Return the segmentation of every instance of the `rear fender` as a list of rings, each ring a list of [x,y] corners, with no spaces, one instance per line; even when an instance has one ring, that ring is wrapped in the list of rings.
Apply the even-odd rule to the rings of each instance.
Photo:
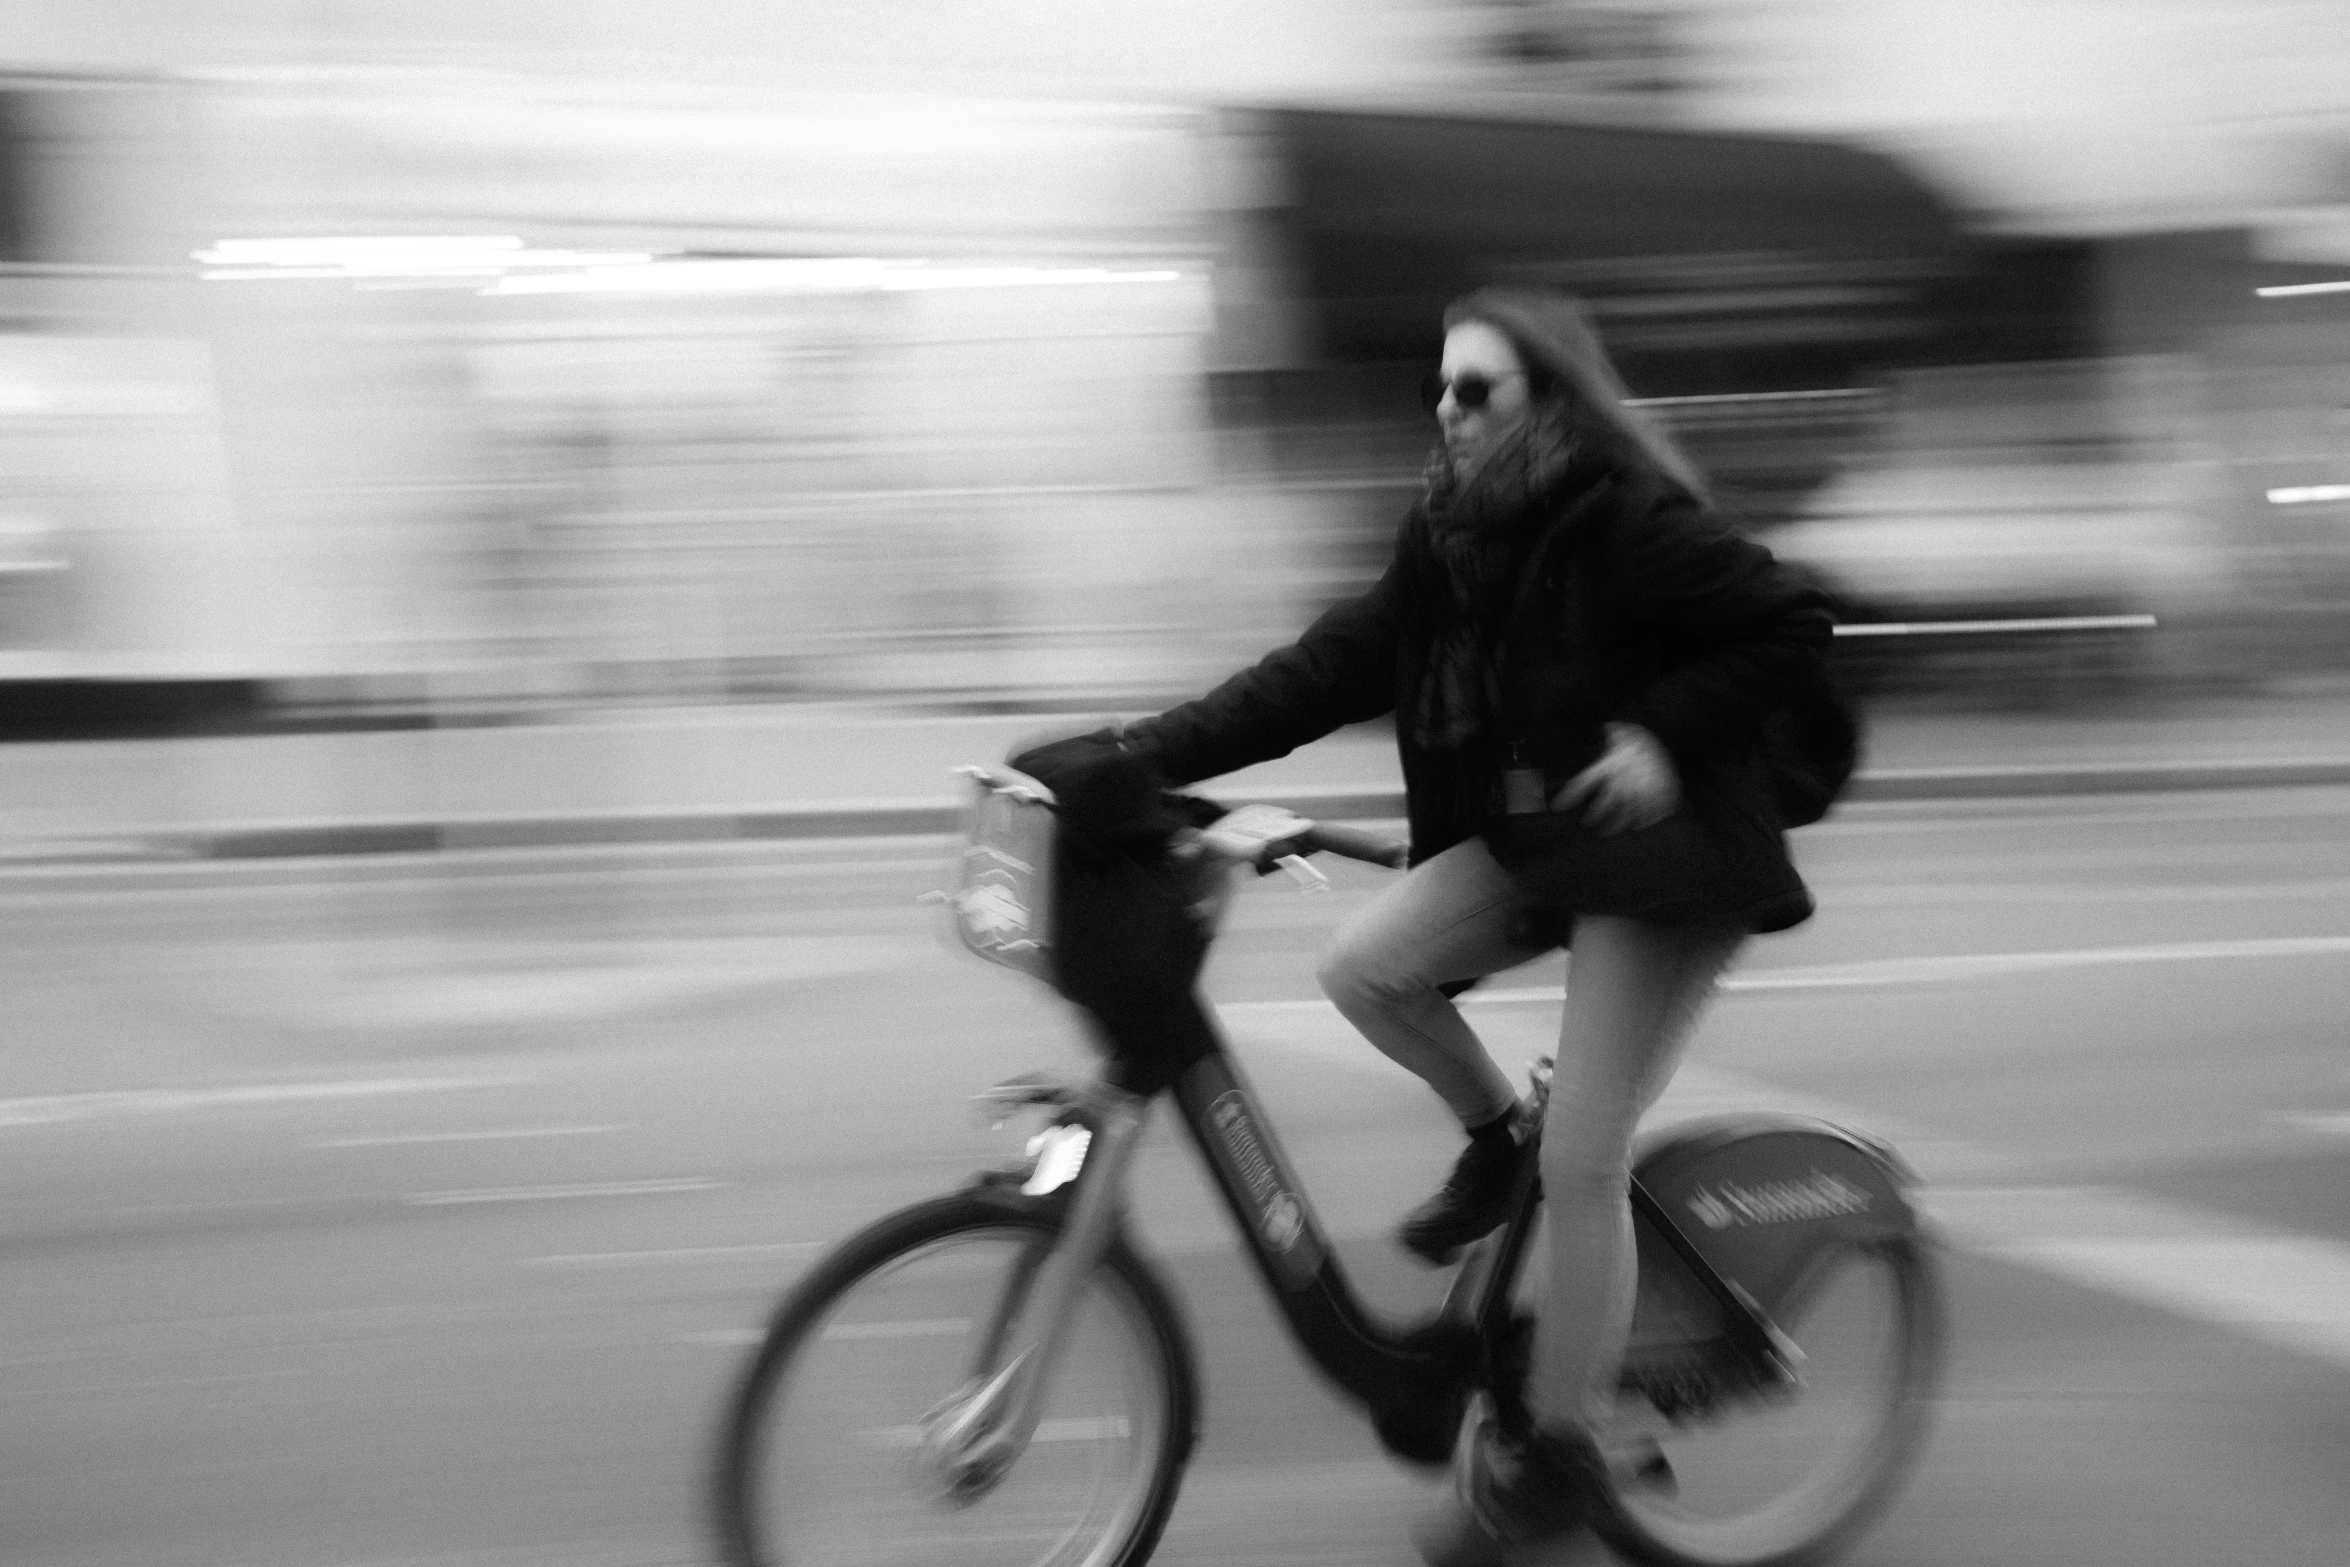
[[[1906,1194],[1916,1177],[1886,1145],[1828,1122],[1775,1114],[1747,1114],[1675,1127],[1648,1145],[1636,1160],[1634,1174],[1697,1252],[1725,1279],[1743,1288],[1767,1318],[1791,1312],[1822,1263],[1844,1247],[1915,1235],[1919,1220]],[[1635,1345],[1705,1338],[1718,1331],[1719,1307],[1665,1237],[1643,1216],[1637,1227],[1641,1288],[1633,1335]]]

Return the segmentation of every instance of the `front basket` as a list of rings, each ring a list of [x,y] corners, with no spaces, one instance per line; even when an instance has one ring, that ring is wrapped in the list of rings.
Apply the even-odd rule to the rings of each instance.
[[[1052,870],[1056,825],[1052,792],[1035,779],[1009,769],[961,768],[973,782],[973,794],[963,813],[963,845],[957,862],[955,887],[944,897],[963,947],[981,958],[1051,982],[1053,938]]]

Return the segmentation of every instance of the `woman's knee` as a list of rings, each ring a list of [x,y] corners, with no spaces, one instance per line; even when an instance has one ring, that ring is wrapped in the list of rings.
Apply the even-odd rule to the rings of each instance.
[[[1626,1082],[1608,1073],[1593,1073],[1587,1081],[1554,1081],[1553,1097],[1547,1111],[1539,1153],[1539,1164],[1545,1191],[1555,1200],[1570,1199],[1595,1200],[1624,1195],[1628,1184],[1631,1149],[1642,1107]]]
[[[1343,1011],[1363,1007],[1383,1010],[1432,987],[1368,946],[1346,942],[1343,937],[1324,954],[1317,968],[1317,981],[1324,994]]]
[[[1539,1153],[1539,1166],[1546,1199],[1551,1202],[1604,1202],[1624,1198],[1628,1190],[1630,1158],[1628,1140],[1602,1136],[1585,1138],[1545,1135]]]

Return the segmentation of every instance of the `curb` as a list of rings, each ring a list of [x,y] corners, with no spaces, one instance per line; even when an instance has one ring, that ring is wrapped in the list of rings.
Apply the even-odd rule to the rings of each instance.
[[[826,801],[758,809],[514,815],[497,817],[297,822],[135,830],[30,849],[11,860],[19,869],[105,861],[156,863],[414,854],[454,850],[647,845],[949,835],[959,830],[963,807],[949,799]],[[1845,799],[1857,802],[2008,799],[2102,794],[2350,785],[2350,758],[2262,762],[2244,761],[2143,764],[2037,764],[1975,767],[1870,769],[1856,775]],[[1248,797],[1328,820],[1399,820],[1404,814],[1400,788],[1341,786],[1250,793]]]

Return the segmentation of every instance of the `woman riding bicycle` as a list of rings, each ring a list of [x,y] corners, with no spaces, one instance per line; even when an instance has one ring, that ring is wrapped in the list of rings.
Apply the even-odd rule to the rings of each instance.
[[[1272,759],[1346,724],[1395,715],[1415,867],[1340,931],[1319,975],[1333,1003],[1375,1046],[1428,1082],[1464,1127],[1469,1143],[1442,1189],[1403,1221],[1402,1244],[1436,1262],[1493,1229],[1538,1135],[1551,1271],[1537,1324],[1526,1394],[1533,1430],[1480,1433],[1443,1555],[1467,1555],[1574,1527],[1599,1463],[1590,1433],[1612,1402],[1633,1306],[1634,1240],[1627,1192],[1631,1141],[1640,1115],[1665,1086],[1695,1014],[1746,935],[1799,924],[1813,905],[1788,856],[1761,746],[1764,722],[1816,668],[1833,630],[1823,600],[1708,510],[1704,484],[1683,454],[1636,411],[1578,304],[1557,292],[1484,288],[1447,309],[1441,371],[1428,390],[1442,436],[1384,575],[1364,596],[1326,611],[1301,637],[1197,699],[1125,728],[1118,743],[1176,786]],[[1468,983],[1569,945],[1571,975],[1546,1126],[1527,1128],[1517,1093],[1452,1002]]]

